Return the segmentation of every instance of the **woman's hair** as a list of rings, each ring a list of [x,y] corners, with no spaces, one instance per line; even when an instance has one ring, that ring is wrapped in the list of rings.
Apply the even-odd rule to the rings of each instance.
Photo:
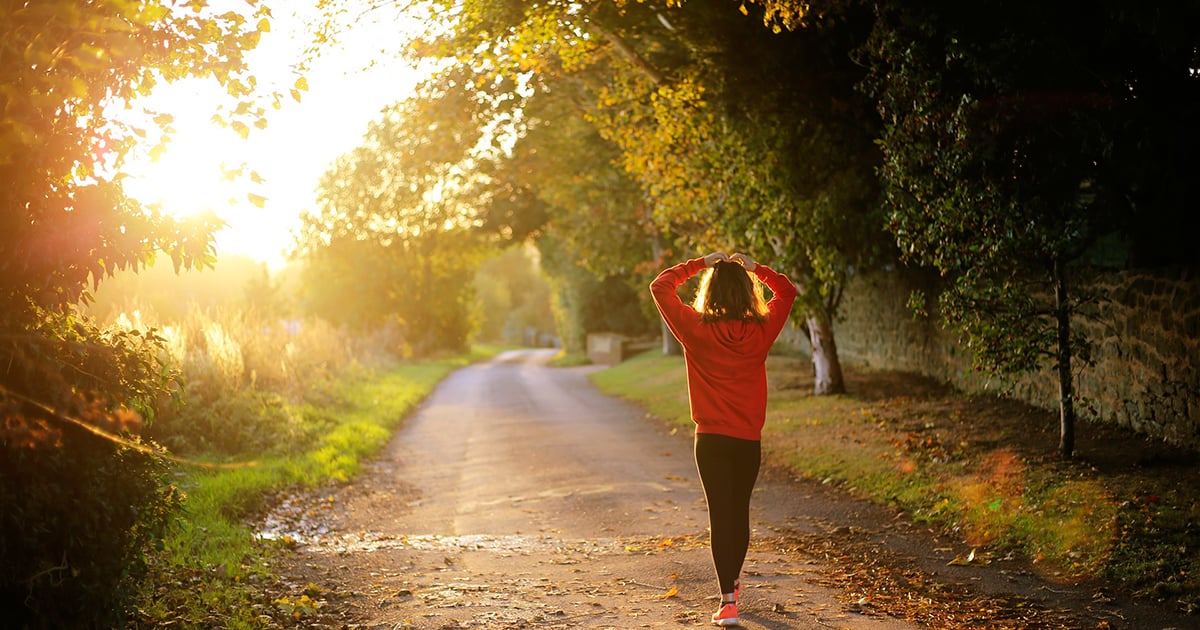
[[[704,323],[725,320],[762,321],[766,319],[768,311],[761,284],[747,272],[741,264],[727,261],[719,261],[701,275],[700,285],[693,305]]]

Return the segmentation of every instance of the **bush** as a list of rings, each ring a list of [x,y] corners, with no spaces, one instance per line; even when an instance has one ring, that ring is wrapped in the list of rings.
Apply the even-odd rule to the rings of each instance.
[[[6,626],[41,628],[80,627],[117,627],[123,625],[122,611],[126,610],[139,577],[145,573],[144,550],[160,541],[171,514],[181,504],[180,492],[168,482],[168,468],[162,459],[103,439],[67,424],[56,443],[46,442],[33,446],[6,441],[0,444],[0,551],[0,603]]]
[[[251,389],[237,389],[222,391],[217,388],[191,383],[183,388],[182,403],[161,412],[155,424],[150,427],[148,435],[176,453],[191,455],[206,453],[233,456],[289,450],[289,445],[296,441],[300,423],[293,419],[284,400],[276,395]]]

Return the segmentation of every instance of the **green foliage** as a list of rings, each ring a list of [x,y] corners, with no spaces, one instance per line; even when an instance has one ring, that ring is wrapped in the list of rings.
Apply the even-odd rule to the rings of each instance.
[[[568,253],[600,279],[621,274],[640,286],[679,253],[742,248],[790,275],[802,290],[797,317],[818,319],[829,335],[844,283],[853,269],[873,265],[888,248],[878,204],[876,168],[880,156],[872,141],[879,127],[871,103],[853,88],[864,72],[848,56],[871,24],[868,11],[844,11],[839,22],[785,31],[803,22],[805,4],[770,2],[758,20],[738,14],[738,5],[691,3],[596,2],[583,9],[575,2],[548,2],[519,7],[485,2],[444,3],[449,22],[416,47],[418,54],[447,61],[441,81],[468,84],[483,96],[470,102],[472,123],[486,129],[502,128],[515,139],[510,151],[490,152],[479,163],[493,193],[484,211],[485,225],[531,225],[518,219],[546,218],[536,238],[555,237],[554,248]],[[836,364],[831,338],[818,346]],[[457,109],[441,108],[445,116],[461,119]],[[772,38],[760,21],[778,27]],[[583,322],[559,322],[579,329]]]
[[[522,99],[521,115],[513,130],[517,138],[510,152],[492,158],[485,170],[489,204],[483,207],[483,227],[504,239],[517,238],[528,231],[535,238],[554,291],[553,312],[560,338],[572,352],[581,353],[587,333],[620,331],[638,335],[648,330],[646,323],[656,319],[643,288],[658,270],[655,254],[662,239],[659,228],[650,221],[649,208],[634,181],[615,164],[619,154],[614,146],[603,139],[580,111],[572,94],[542,89]],[[520,185],[520,198],[507,193]],[[612,312],[605,315],[605,300]],[[640,315],[636,305],[646,305]]]
[[[160,340],[162,346],[155,346],[157,366],[178,376],[169,396],[159,391],[153,420],[145,433],[177,454],[234,457],[257,453],[287,453],[308,447],[325,422],[313,416],[315,405],[325,405],[337,398],[336,382],[385,360],[386,337],[354,337],[317,319],[282,319],[260,313],[251,302],[204,309],[192,303],[183,319],[160,321],[150,306],[135,310],[132,317],[122,312],[113,323],[114,334],[138,340],[152,336]]]
[[[123,609],[146,571],[145,553],[161,542],[173,511],[178,508],[182,494],[172,485],[163,459],[116,445],[73,426],[58,433],[57,440],[20,448],[6,447],[0,459],[0,501],[5,507],[0,516],[0,603],[5,609],[5,625],[12,627],[117,627],[123,625]]]
[[[663,15],[674,27],[665,31],[637,32],[642,50],[670,49],[659,68],[673,80],[656,83],[644,74],[626,75],[603,89],[594,115],[603,134],[622,148],[622,165],[649,195],[658,223],[672,226],[692,251],[720,248],[745,249],[789,274],[801,289],[799,317],[818,315],[832,319],[846,274],[854,267],[870,266],[884,248],[882,225],[877,213],[877,186],[873,171],[879,156],[872,143],[876,128],[870,104],[853,90],[861,73],[847,57],[862,29],[863,19],[844,22],[839,29],[813,27],[769,36],[754,21],[731,14],[736,8],[691,4]]]
[[[978,368],[1003,374],[1027,372],[1052,364],[1059,373],[1062,430],[1059,450],[1069,457],[1073,448],[1073,360],[1088,361],[1088,342],[1071,323],[1081,306],[1099,298],[1078,291],[1081,264],[1100,258],[1090,253],[1117,233],[1132,246],[1135,260],[1147,225],[1165,225],[1164,217],[1180,218],[1200,190],[1179,169],[1179,141],[1194,146],[1195,127],[1178,116],[1183,102],[1199,105],[1193,59],[1199,35],[1182,36],[1164,24],[1190,22],[1200,15],[1200,3],[1182,3],[1148,21],[1149,14],[1112,3],[1081,13],[1061,4],[973,3],[881,3],[873,35],[862,53],[872,72],[864,86],[876,100],[885,125],[880,141],[890,226],[907,261],[936,268],[949,282],[938,303],[945,322],[965,335]],[[1163,137],[1165,152],[1148,151],[1142,136]],[[1149,175],[1147,163],[1161,164],[1160,174]],[[1053,26],[1073,23],[1067,32]]]
[[[8,367],[0,378],[0,411],[5,419],[0,431],[0,497],[6,506],[0,524],[0,566],[0,590],[8,617],[18,625],[33,618],[49,627],[118,623],[122,603],[129,594],[130,582],[142,571],[141,558],[146,547],[154,543],[178,497],[166,478],[164,463],[133,435],[141,429],[143,418],[150,416],[171,375],[154,354],[161,340],[153,335],[127,331],[103,331],[73,314],[49,311],[31,305],[28,311],[40,317],[33,323],[14,321],[11,311],[0,315],[3,334],[0,353]]]
[[[506,249],[484,260],[475,276],[476,316],[479,323],[476,338],[511,345],[542,345],[542,336],[554,337],[555,324],[550,307],[550,287],[537,259],[537,252],[531,248],[514,246]]]
[[[573,261],[569,251],[560,248],[558,241],[550,235],[538,240],[538,247],[553,290],[551,306],[562,346],[570,354],[585,354],[587,334],[593,332],[612,332],[634,337],[645,336],[658,331],[643,308],[647,293],[640,282],[634,287],[629,277],[615,276],[601,277]]]
[[[140,267],[156,249],[169,253],[177,266],[189,267],[211,258],[210,235],[217,225],[212,218],[184,222],[144,209],[123,195],[117,173],[127,152],[148,130],[111,119],[104,114],[146,94],[158,83],[188,76],[212,76],[225,85],[233,98],[246,101],[230,118],[236,122],[262,112],[248,101],[253,81],[244,68],[242,53],[256,45],[261,31],[269,29],[268,10],[252,0],[245,14],[234,11],[215,16],[202,2],[193,3],[195,11],[155,2],[121,1],[82,5],[72,0],[50,0],[6,9],[0,15],[0,123],[0,180],[5,183],[0,205],[4,238],[0,238],[0,294],[6,309],[20,308],[26,298],[45,306],[66,306],[81,298],[90,278],[93,283],[119,269]],[[153,119],[155,125],[170,127],[170,116],[163,114]]]

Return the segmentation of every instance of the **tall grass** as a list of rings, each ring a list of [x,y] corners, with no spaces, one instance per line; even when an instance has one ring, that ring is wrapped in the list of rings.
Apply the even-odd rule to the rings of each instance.
[[[191,306],[179,321],[159,322],[148,309],[135,309],[118,314],[114,324],[128,329],[155,330],[166,340],[161,359],[165,368],[179,374],[179,386],[173,399],[160,401],[147,435],[177,453],[235,458],[264,453],[295,452],[306,447],[329,424],[318,409],[335,401],[338,382],[386,364],[393,358],[375,349],[395,346],[394,340],[353,336],[318,319],[284,319],[268,317],[252,309],[240,309],[230,306],[206,308]]]

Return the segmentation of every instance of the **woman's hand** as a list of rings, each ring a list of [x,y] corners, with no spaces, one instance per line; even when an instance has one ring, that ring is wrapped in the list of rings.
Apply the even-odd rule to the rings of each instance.
[[[713,252],[703,257],[706,267],[712,267],[718,262],[729,260],[729,256],[723,252]]]
[[[756,262],[746,254],[736,253],[728,257],[730,261],[739,263],[748,271],[754,271],[757,266]]]

